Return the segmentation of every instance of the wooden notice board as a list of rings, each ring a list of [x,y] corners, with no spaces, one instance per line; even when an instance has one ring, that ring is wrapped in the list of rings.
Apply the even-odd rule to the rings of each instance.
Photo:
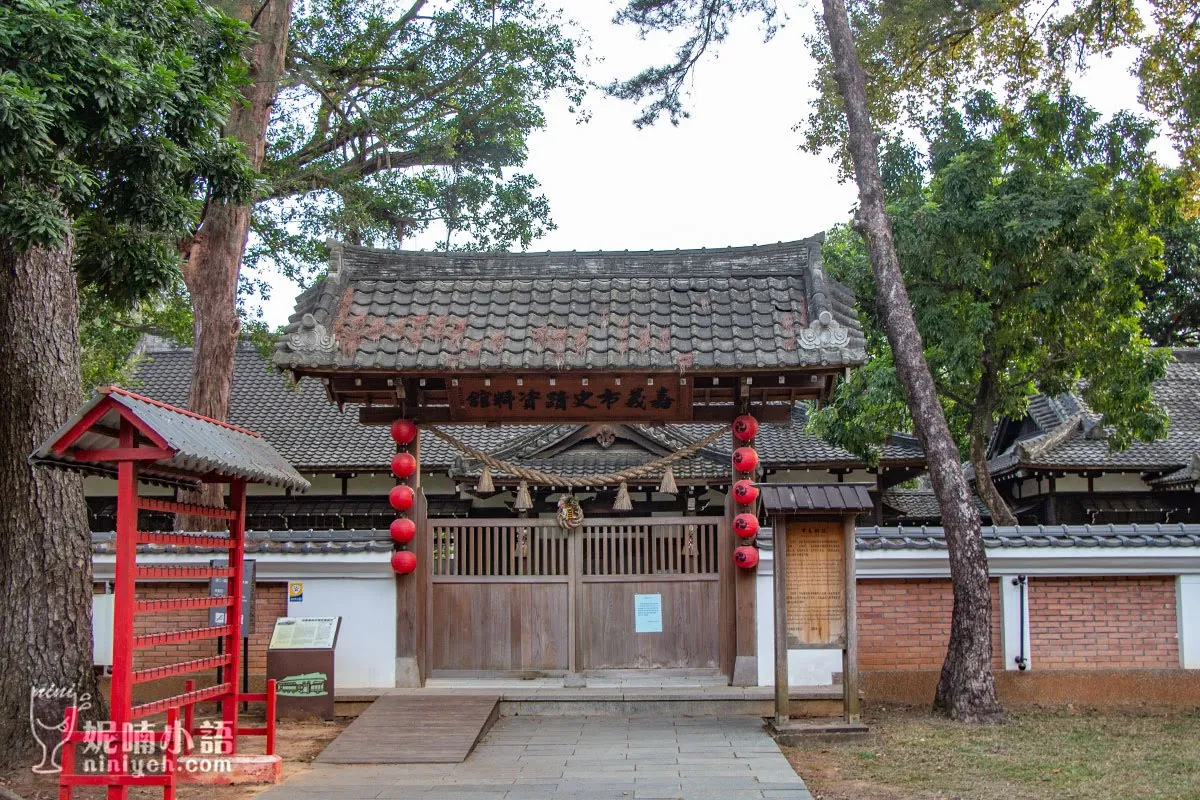
[[[789,647],[844,646],[846,633],[845,598],[844,529],[841,521],[792,521],[787,524],[786,547],[786,579],[787,637]]]

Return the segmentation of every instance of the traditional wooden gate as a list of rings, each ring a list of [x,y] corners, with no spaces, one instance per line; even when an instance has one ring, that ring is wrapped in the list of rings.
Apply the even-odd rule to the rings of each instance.
[[[553,520],[430,519],[431,545],[428,663],[432,676],[487,672],[559,674],[570,671],[641,668],[720,669],[720,567],[726,533],[724,517],[658,517],[635,519],[595,519],[570,532]],[[661,632],[636,632],[635,597],[661,608]]]

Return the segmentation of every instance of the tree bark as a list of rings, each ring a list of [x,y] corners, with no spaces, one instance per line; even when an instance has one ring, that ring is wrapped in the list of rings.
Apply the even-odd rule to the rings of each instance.
[[[34,767],[41,755],[31,729],[31,715],[50,726],[60,724],[64,707],[86,698],[97,713],[102,704],[92,663],[92,555],[82,478],[72,472],[31,467],[26,457],[66,421],[81,403],[77,294],[70,241],[61,251],[33,250],[17,253],[8,239],[0,239],[0,423],[0,631],[0,764],[14,768]],[[34,689],[56,689],[56,697],[40,698],[31,712]],[[59,732],[40,730],[43,741],[57,740]]]
[[[984,505],[989,509],[993,525],[1013,526],[1017,524],[1016,518],[994,484],[988,463],[987,446],[994,425],[993,412],[996,402],[996,374],[992,359],[985,355],[984,366],[971,415],[968,437],[968,456],[975,472],[976,488]]]
[[[238,282],[242,257],[248,238],[251,207],[212,203],[207,207],[195,238],[183,246],[188,255],[182,272],[191,300],[194,317],[194,359],[188,403],[190,410],[214,419],[227,421],[240,325],[237,307]],[[265,149],[265,136],[284,63],[289,32],[292,0],[239,0],[230,12],[252,24],[257,36],[248,55],[250,83],[243,90],[245,103],[234,104],[225,128],[224,135],[241,143],[255,170],[262,166]],[[211,505],[220,504],[225,487],[212,483],[185,499]],[[214,526],[214,520],[181,516],[176,523],[180,528],[198,530]]]
[[[878,163],[878,142],[868,111],[865,73],[860,63],[843,0],[823,0],[823,15],[848,124],[848,143],[859,191],[861,224],[867,242],[877,293],[878,308],[919,439],[926,456],[933,488],[939,503],[948,548],[954,598],[949,643],[934,701],[935,707],[962,721],[987,722],[1000,720],[1003,713],[996,696],[991,665],[991,601],[986,556],[979,522],[961,466],[960,457],[938,399],[896,254]]]

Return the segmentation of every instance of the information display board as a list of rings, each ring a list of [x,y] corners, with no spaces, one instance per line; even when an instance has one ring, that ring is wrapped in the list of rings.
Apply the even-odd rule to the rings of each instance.
[[[276,622],[269,645],[269,649],[331,649],[335,647],[337,634],[340,626],[340,617],[301,617],[279,618]]]
[[[843,527],[841,522],[820,522],[792,521],[787,526],[786,544],[787,596],[787,635],[789,647],[844,647],[846,630],[845,617],[845,572]]]
[[[340,617],[300,617],[280,618],[276,622],[267,653],[267,677],[276,680],[277,713],[280,718],[320,717],[329,721],[334,715],[335,684],[334,665],[335,646],[340,625]]]

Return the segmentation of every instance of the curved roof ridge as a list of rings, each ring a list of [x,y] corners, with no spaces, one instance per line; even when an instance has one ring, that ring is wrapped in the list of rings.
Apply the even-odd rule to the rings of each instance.
[[[434,251],[375,248],[328,240],[330,275],[338,275],[344,271],[361,280],[374,278],[407,280],[473,278],[481,280],[527,279],[531,278],[602,279],[625,277],[655,278],[745,275],[796,275],[798,267],[807,268],[820,259],[820,247],[824,239],[823,232],[807,238],[771,244],[690,249],[492,252]],[[665,275],[657,267],[670,264],[673,268]]]

